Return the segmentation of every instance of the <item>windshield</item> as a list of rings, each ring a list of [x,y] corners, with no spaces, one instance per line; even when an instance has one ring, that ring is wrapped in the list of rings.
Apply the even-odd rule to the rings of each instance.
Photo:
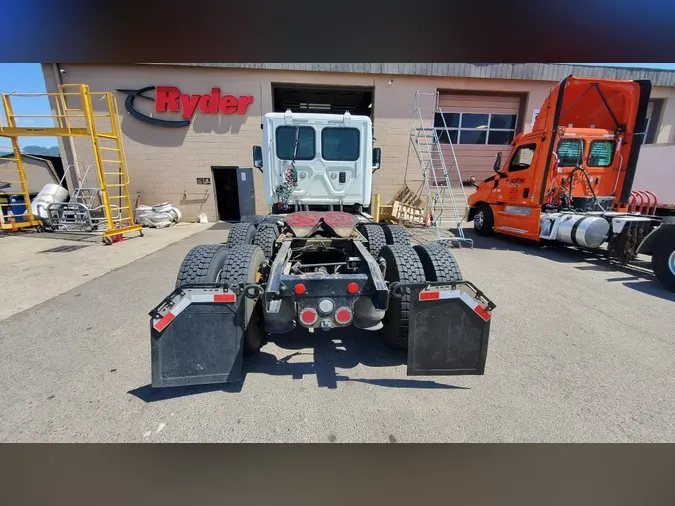
[[[564,139],[559,142],[557,153],[559,160],[559,167],[573,167],[583,162],[583,141],[578,139]]]
[[[601,140],[596,140],[591,142],[589,151],[588,164],[589,167],[609,167],[612,163],[615,150],[615,141]]]
[[[276,153],[278,158],[282,160],[314,160],[316,151],[316,133],[314,128],[305,126],[296,127],[294,126],[281,126],[276,128]],[[293,156],[296,139],[296,133],[297,131],[298,143],[297,152],[295,158]]]

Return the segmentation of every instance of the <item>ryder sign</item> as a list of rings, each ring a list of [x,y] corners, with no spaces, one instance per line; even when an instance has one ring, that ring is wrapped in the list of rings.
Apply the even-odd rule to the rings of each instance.
[[[130,114],[137,119],[156,126],[177,127],[184,127],[189,125],[196,111],[205,114],[246,114],[248,107],[254,100],[254,96],[221,95],[221,88],[212,88],[210,94],[183,94],[177,87],[169,86],[149,86],[136,90],[118,89],[117,91],[126,94],[125,107]],[[137,98],[154,101],[154,111],[162,113],[179,113],[182,119],[178,120],[172,120],[152,117],[144,114],[135,108],[134,100]],[[155,90],[154,97],[146,95]]]

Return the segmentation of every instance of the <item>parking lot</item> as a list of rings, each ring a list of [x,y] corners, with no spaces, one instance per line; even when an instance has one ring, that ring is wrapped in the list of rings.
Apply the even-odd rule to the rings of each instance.
[[[549,251],[511,240],[475,238],[475,248],[454,250],[465,277],[482,289],[495,301],[486,374],[478,377],[406,377],[405,356],[390,351],[381,344],[376,333],[353,331],[308,334],[300,331],[276,337],[245,364],[246,376],[241,385],[154,391],[150,388],[149,310],[171,291],[182,257],[193,245],[224,241],[228,231],[219,223],[165,247],[70,287],[60,281],[69,271],[54,272],[43,283],[65,287],[17,312],[6,312],[0,321],[0,441],[177,442],[675,442],[675,296],[662,289],[647,271],[615,267],[575,250]],[[7,251],[15,237],[0,240],[1,251]],[[78,259],[77,264],[87,265],[99,252]],[[103,249],[113,252],[124,243]],[[27,276],[17,267],[15,276]]]

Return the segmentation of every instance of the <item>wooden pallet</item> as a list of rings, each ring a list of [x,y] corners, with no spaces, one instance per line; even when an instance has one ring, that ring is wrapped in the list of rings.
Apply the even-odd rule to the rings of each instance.
[[[397,202],[410,206],[415,207],[421,207],[422,202],[417,193],[413,192],[405,183],[402,188],[396,193],[390,202],[390,206]]]
[[[421,225],[426,225],[427,221],[424,210],[418,207],[405,204],[399,201],[394,201],[392,205],[380,206],[380,221],[404,224],[407,223]]]

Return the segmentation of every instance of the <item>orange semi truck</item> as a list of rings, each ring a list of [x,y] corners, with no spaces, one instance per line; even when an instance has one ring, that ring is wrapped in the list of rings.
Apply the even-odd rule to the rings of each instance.
[[[540,242],[553,242],[590,250],[605,250],[610,259],[626,264],[641,254],[652,255],[652,268],[657,278],[666,288],[675,291],[675,216],[656,216],[654,207],[635,204],[649,199],[637,198],[632,189],[640,150],[645,133],[646,115],[652,84],[645,80],[627,81],[592,79],[569,76],[554,87],[542,106],[531,133],[518,135],[512,142],[512,152],[502,164],[501,152],[497,155],[494,165],[495,174],[477,185],[477,190],[468,200],[467,221],[473,221],[476,234],[484,236],[496,232]]]

